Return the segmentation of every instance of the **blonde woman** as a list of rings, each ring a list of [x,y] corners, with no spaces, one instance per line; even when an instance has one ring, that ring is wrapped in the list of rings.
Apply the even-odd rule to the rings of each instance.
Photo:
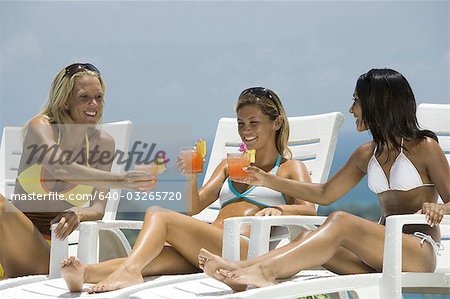
[[[102,219],[107,200],[99,200],[112,188],[123,188],[134,189],[143,184],[142,180],[149,180],[148,173],[134,171],[123,174],[111,173],[111,160],[105,163],[105,159],[94,158],[91,150],[96,149],[99,153],[114,154],[114,140],[106,132],[96,129],[95,125],[100,122],[104,104],[105,85],[98,69],[90,63],[75,63],[64,68],[57,74],[51,86],[48,99],[43,111],[29,121],[25,127],[23,152],[19,166],[15,191],[11,203],[0,194],[0,261],[6,278],[32,274],[48,274],[49,258],[50,224],[58,223],[55,231],[58,238],[65,239],[82,221]],[[146,185],[149,189],[154,187],[150,182]],[[90,202],[88,207],[82,206]]]

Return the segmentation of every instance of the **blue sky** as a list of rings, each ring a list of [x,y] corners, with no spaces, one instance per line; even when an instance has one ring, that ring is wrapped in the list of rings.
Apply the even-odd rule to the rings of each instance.
[[[153,1],[68,1],[0,1],[0,126],[21,125],[39,111],[46,98],[51,81],[60,69],[73,62],[91,62],[99,68],[107,84],[106,103],[104,121],[129,119],[138,124],[186,124],[192,126],[193,138],[203,136],[212,141],[218,118],[234,116],[234,104],[240,92],[248,86],[264,86],[275,90],[282,100],[289,116],[305,115],[334,111],[344,112],[345,120],[335,162],[341,165],[354,149],[352,145],[369,140],[369,135],[355,133],[353,117],[347,113],[357,77],[371,68],[390,67],[404,74],[412,86],[418,102],[450,103],[449,90],[449,1],[285,1],[281,2],[261,1],[230,2],[208,1],[157,2]]]

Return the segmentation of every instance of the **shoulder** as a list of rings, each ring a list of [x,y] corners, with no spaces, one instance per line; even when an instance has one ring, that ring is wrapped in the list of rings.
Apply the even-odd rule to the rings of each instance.
[[[47,117],[43,115],[38,115],[34,117],[27,123],[30,125],[50,125],[50,123]]]
[[[278,176],[288,178],[304,178],[305,176],[309,176],[309,172],[305,164],[301,161],[293,159],[283,160],[282,162],[277,173]]]
[[[98,144],[103,148],[110,149],[114,149],[115,147],[115,141],[113,137],[107,132],[103,130],[95,129],[93,129],[90,133],[90,138],[94,143]]]
[[[53,138],[53,132],[52,125],[49,121],[47,117],[42,115],[39,115],[34,117],[25,124],[23,132],[24,137],[29,141],[32,140],[32,142],[40,142],[40,140],[49,140]]]
[[[366,160],[372,156],[375,150],[375,143],[372,141],[359,146],[352,154],[351,156],[351,160],[352,158],[356,160]]]
[[[411,140],[407,142],[407,149],[411,154],[420,156],[421,157],[431,157],[438,154],[443,154],[442,150],[438,142],[434,139],[430,137],[426,137],[419,140]]]
[[[42,115],[39,115],[34,117],[25,125],[27,132],[39,132],[43,130],[41,129],[47,129],[51,128],[51,125],[47,117],[46,117]]]
[[[375,142],[371,141],[360,146],[352,153],[347,163],[347,164],[356,166],[358,168],[364,172],[366,171],[367,167],[367,165],[375,150]]]
[[[283,163],[283,160],[280,165],[280,169],[284,169],[288,171],[305,170],[306,168],[306,166],[302,161],[293,159],[286,159]]]
[[[441,149],[441,148],[437,141],[434,139],[430,137],[425,137],[417,142],[417,146],[419,150],[423,150],[430,149],[430,150]]]

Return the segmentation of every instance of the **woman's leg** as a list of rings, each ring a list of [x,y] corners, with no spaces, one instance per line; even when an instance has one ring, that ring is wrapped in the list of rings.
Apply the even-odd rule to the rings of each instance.
[[[33,274],[48,274],[50,247],[38,230],[27,217],[0,194],[0,261],[5,272],[5,277],[14,277]]]
[[[201,249],[199,255],[199,264],[201,269],[207,274],[212,277],[216,277],[218,279],[222,279],[222,275],[216,275],[217,269],[222,269],[231,271],[251,266],[259,263],[275,255],[280,254],[276,251],[272,251],[267,254],[251,260],[246,260],[238,262],[224,260],[219,256],[211,253],[204,249]],[[376,272],[374,269],[363,263],[359,257],[347,249],[341,246],[336,252],[335,254],[328,262],[321,266],[333,272],[340,274],[352,274]],[[304,230],[290,243],[283,247],[284,250],[297,245],[300,241],[314,231]]]
[[[370,269],[381,271],[382,265],[385,227],[353,215],[342,212],[334,212],[322,226],[305,237],[256,259],[252,262],[243,263],[246,267],[234,271],[224,270],[218,270],[216,275],[223,281],[236,289],[241,289],[250,283],[256,286],[261,286],[273,284],[276,278],[284,278],[289,277],[301,270],[327,264],[332,269],[342,273],[348,273],[344,265],[340,267],[338,261],[333,259],[342,247],[354,254]],[[421,245],[417,238],[404,234],[403,241],[403,268],[407,271],[432,271],[434,267],[434,254],[430,245]]]
[[[83,283],[97,283],[112,273],[124,262],[126,258],[118,258],[94,264],[85,265],[75,257],[70,257],[62,261],[61,266],[61,272],[62,276],[65,280],[68,287],[71,292],[80,292],[82,289]],[[160,254],[142,270],[142,276],[160,275],[167,274],[174,274],[193,273],[198,271],[198,268],[191,264],[174,249],[170,246],[165,246]],[[93,292],[94,288],[89,288],[88,291]]]
[[[116,267],[114,271],[89,290],[93,292],[109,291],[142,282],[142,275],[149,275],[173,273],[190,273],[198,267],[198,253],[203,246],[216,254],[221,254],[223,233],[221,229],[188,216],[159,208],[149,208],[145,215],[143,227],[128,258],[108,263],[102,263],[96,266],[88,266],[85,276],[95,280],[108,273],[105,269],[109,271]],[[242,254],[246,255],[248,245],[243,241]],[[170,248],[164,246],[166,242],[170,244]],[[98,275],[93,275],[95,271]]]

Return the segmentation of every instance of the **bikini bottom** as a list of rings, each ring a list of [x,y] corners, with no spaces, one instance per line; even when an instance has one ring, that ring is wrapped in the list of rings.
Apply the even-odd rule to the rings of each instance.
[[[439,251],[440,251],[444,250],[444,246],[440,243],[436,242],[430,235],[425,234],[421,232],[415,232],[413,235],[419,239],[421,244],[425,243],[423,242],[428,242],[432,246],[435,253],[435,254],[440,255]]]

